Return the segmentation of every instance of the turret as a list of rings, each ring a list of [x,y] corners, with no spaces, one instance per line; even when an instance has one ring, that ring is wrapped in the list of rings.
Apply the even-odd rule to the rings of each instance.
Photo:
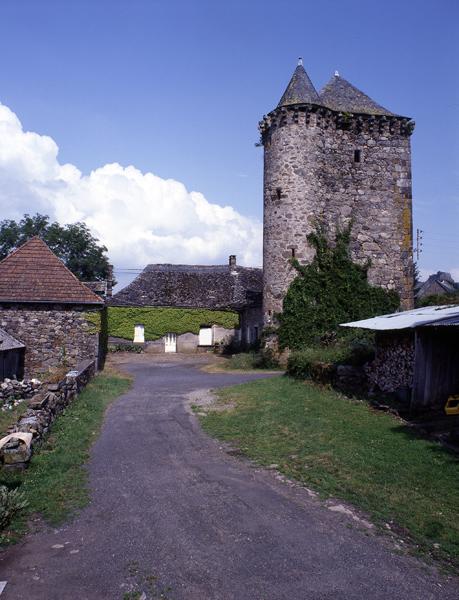
[[[413,299],[410,135],[415,125],[409,118],[397,115],[384,108],[336,73],[318,95],[300,60],[277,107],[263,118],[259,125],[264,152],[264,316],[266,324],[274,322],[276,313],[282,312],[283,298],[295,274],[290,258],[295,257],[302,263],[311,262],[314,253],[306,238],[318,221],[323,222],[332,239],[337,227],[343,227],[353,220],[351,248],[353,259],[362,263],[370,258],[369,283],[399,291],[404,308],[412,308]]]

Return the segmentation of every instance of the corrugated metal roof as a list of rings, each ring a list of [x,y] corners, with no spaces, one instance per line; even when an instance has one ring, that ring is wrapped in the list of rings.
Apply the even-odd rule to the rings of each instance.
[[[427,325],[459,325],[459,305],[451,305],[449,306],[430,306],[412,310],[384,315],[358,321],[341,324],[344,327],[352,327],[376,330],[397,330],[417,327]]]
[[[17,340],[2,329],[0,329],[0,352],[8,350],[16,349],[25,347],[25,345]]]

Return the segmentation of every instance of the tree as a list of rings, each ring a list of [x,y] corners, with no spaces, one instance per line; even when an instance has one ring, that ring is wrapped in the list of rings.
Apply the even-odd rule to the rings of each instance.
[[[44,240],[50,248],[81,281],[101,280],[107,279],[110,275],[110,270],[106,247],[98,244],[98,240],[92,236],[87,226],[82,222],[62,226],[56,222],[50,222],[49,216],[36,213],[33,217],[26,213],[19,222],[7,219],[0,222],[0,260],[6,257],[9,253],[32,237],[37,236]]]
[[[299,274],[291,284],[284,299],[283,312],[279,316],[280,325],[278,331],[279,341],[281,348],[299,349],[318,342],[327,336],[339,335],[344,333],[339,327],[340,323],[358,320],[395,311],[399,307],[400,301],[398,293],[370,285],[367,280],[367,273],[370,263],[363,266],[353,263],[350,257],[349,247],[351,226],[342,231],[338,231],[334,244],[329,244],[323,228],[319,227],[306,238],[316,251],[316,255],[310,264],[304,266],[292,258],[292,264]]]

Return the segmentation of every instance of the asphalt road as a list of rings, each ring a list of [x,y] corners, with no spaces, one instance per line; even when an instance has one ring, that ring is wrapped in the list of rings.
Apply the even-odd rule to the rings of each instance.
[[[187,395],[194,390],[232,385],[253,378],[249,375],[204,373],[198,369],[199,359],[133,357],[125,367],[136,377],[132,389],[109,408],[100,438],[94,445],[89,466],[92,495],[91,504],[66,526],[29,535],[23,542],[0,555],[0,579],[8,582],[0,600],[127,600],[155,598],[197,600],[342,600],[365,599],[458,600],[457,582],[442,576],[413,557],[398,554],[392,540],[376,535],[346,514],[332,511],[304,490],[279,481],[273,471],[260,470],[229,454],[201,431],[196,420],[186,408]]]

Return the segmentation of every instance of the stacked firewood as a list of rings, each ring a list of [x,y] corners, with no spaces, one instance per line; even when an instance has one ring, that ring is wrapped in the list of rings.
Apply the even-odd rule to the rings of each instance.
[[[376,342],[376,356],[374,361],[366,366],[367,375],[371,386],[385,392],[393,392],[397,389],[407,387],[411,388],[413,384],[414,356],[414,339],[412,334],[392,332],[382,334],[378,334]]]

